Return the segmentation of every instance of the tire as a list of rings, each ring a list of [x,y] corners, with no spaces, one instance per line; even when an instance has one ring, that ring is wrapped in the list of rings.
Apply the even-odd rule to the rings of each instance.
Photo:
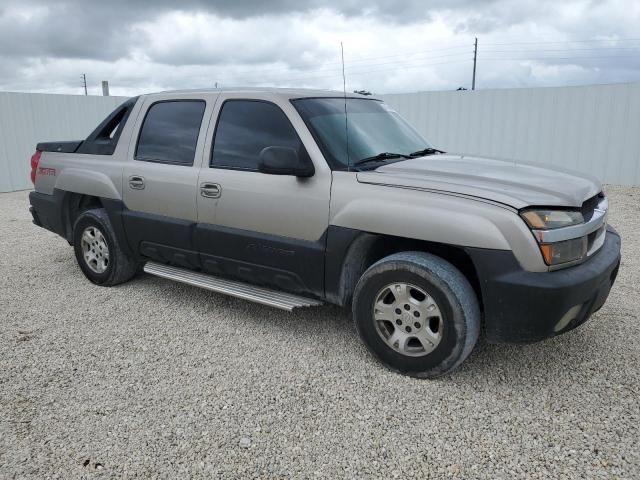
[[[461,364],[471,352],[479,336],[481,317],[477,298],[473,289],[463,274],[452,265],[441,258],[424,252],[402,252],[385,257],[367,269],[356,285],[352,306],[354,319],[359,335],[373,356],[393,371],[419,378],[432,378],[446,374]]]
[[[138,264],[135,260],[126,255],[118,241],[105,209],[100,208],[87,210],[81,213],[74,224],[73,235],[75,256],[79,266],[86,277],[95,284],[102,286],[112,286],[128,281],[137,273]]]

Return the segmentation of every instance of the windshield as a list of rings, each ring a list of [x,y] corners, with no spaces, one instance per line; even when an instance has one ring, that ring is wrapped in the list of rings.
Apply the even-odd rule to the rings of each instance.
[[[359,160],[378,155],[383,152],[392,152],[406,155],[432,146],[394,111],[381,101],[370,99],[347,98],[346,103],[348,121],[345,125],[345,98],[305,98],[291,101],[315,137],[328,160],[335,169],[346,168]],[[346,136],[348,129],[348,159]]]

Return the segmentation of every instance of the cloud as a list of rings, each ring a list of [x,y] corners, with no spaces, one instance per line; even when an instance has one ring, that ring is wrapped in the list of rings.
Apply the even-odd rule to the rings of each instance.
[[[266,17],[254,17],[243,19],[220,18],[210,14],[197,13],[171,12],[158,17],[154,21],[141,24],[137,30],[144,35],[144,49],[134,48],[145,55],[153,62],[172,65],[251,64],[262,64],[278,62],[286,63],[293,66],[312,67],[314,62],[326,57],[326,52],[319,46],[316,38],[306,27],[308,22],[299,16],[292,16],[270,18]]]
[[[348,89],[364,88],[377,92],[446,89],[470,85],[473,38],[479,37],[478,87],[554,85],[638,80],[640,41],[633,41],[640,16],[640,2],[573,0],[561,3],[549,0],[489,0],[480,2],[469,0],[405,0],[337,1],[317,0],[233,1],[229,0],[137,1],[132,0],[86,1],[4,0],[0,6],[0,90],[79,92],[79,74],[87,73],[91,92],[98,93],[100,80],[110,80],[112,94],[130,95],[161,89],[242,85],[297,86],[341,88],[340,42],[344,41]]]

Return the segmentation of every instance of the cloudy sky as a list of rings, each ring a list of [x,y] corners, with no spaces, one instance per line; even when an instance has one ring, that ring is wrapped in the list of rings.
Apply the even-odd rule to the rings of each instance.
[[[129,95],[176,88],[250,86],[293,86],[341,89],[340,41],[344,43],[348,90],[365,89],[379,93],[470,88],[474,37],[479,39],[477,88],[567,85],[640,81],[640,0],[369,0],[273,0],[192,0],[172,1],[100,0],[0,0],[0,90],[66,93],[81,93],[80,74],[86,73],[90,95],[100,93],[100,80],[109,80],[112,95]]]

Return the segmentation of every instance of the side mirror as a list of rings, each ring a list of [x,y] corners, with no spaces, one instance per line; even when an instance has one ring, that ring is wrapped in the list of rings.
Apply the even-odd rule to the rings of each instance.
[[[284,175],[290,175],[298,177],[310,177],[314,175],[315,171],[314,167],[310,160],[304,162],[293,148],[276,146],[271,146],[263,149],[260,153],[260,157],[258,167],[258,171],[265,174]]]

